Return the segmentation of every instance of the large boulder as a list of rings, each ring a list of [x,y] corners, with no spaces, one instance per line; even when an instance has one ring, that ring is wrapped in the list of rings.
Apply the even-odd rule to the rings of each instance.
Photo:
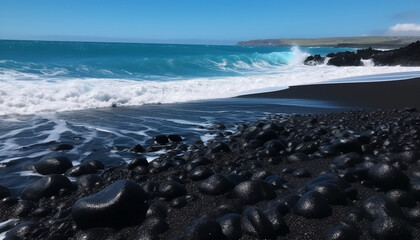
[[[119,180],[97,193],[93,195],[79,199],[72,207],[72,216],[78,227],[83,229],[95,227],[121,227],[138,223],[144,219],[147,212],[146,195],[141,186],[130,180]]]
[[[362,64],[361,61],[361,57],[356,54],[356,53],[348,51],[344,52],[340,52],[333,55],[329,60],[327,64],[329,65],[340,66],[359,66]]]
[[[310,56],[305,59],[304,64],[307,65],[319,65],[324,63],[325,59],[325,57],[321,57],[320,55],[313,55],[315,56]]]

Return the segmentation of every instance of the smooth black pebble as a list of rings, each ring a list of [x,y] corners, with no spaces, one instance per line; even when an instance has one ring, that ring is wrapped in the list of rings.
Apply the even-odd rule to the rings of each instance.
[[[242,216],[242,228],[244,232],[252,236],[256,237],[260,239],[267,239],[274,238],[275,236],[275,232],[272,224],[265,214],[254,206],[249,206],[251,207],[246,208],[243,213]]]
[[[185,239],[190,240],[208,240],[223,239],[224,237],[221,226],[220,226],[218,222],[212,218],[206,215],[203,216],[195,219],[189,224],[185,230]]]
[[[93,195],[79,199],[72,207],[72,217],[80,228],[103,227],[120,227],[135,224],[144,219],[147,210],[146,199],[146,195],[140,185],[130,180],[119,180],[97,193]]]
[[[380,217],[373,221],[370,228],[370,232],[372,236],[376,239],[381,240],[407,240],[411,239],[411,235],[406,226],[406,223],[399,219],[390,217]]]
[[[54,174],[52,175],[46,176],[38,180],[32,184],[25,188],[21,195],[21,199],[32,201],[37,201],[42,198],[51,196],[58,195],[61,189],[73,189],[73,186],[69,179],[62,175]]]
[[[309,219],[324,218],[329,216],[332,214],[332,210],[329,204],[327,199],[322,196],[323,195],[315,191],[309,191],[302,196],[296,204],[295,207],[295,213]]]
[[[67,157],[63,156],[48,156],[43,158],[35,163],[34,162],[34,167],[35,171],[43,175],[54,174],[61,174],[66,172],[69,168],[73,167],[72,163]]]
[[[198,190],[202,193],[210,195],[219,195],[223,194],[227,192],[234,187],[233,185],[224,175],[220,174],[215,174],[210,177],[204,180],[198,184]]]
[[[222,229],[223,234],[229,239],[238,239],[242,237],[241,219],[241,215],[236,213],[229,213],[220,218],[218,221]]]
[[[239,184],[234,188],[233,193],[234,197],[241,200],[246,203],[249,204],[254,204],[260,201],[272,199],[276,197],[276,194],[271,186],[271,185],[266,182],[257,180],[252,180],[248,181],[245,181]]]
[[[184,186],[178,182],[173,180],[172,180],[161,183],[159,186],[158,192],[160,196],[165,198],[167,200],[171,200],[177,197],[178,197],[182,196],[186,194],[186,190]]]

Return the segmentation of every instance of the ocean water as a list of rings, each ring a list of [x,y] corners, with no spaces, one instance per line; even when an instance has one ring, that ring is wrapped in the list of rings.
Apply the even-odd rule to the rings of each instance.
[[[184,102],[188,101],[231,97],[261,89],[276,88],[366,75],[414,71],[420,71],[420,68],[388,67],[374,67],[369,64],[363,67],[303,66],[303,61],[310,54],[318,54],[325,55],[332,52],[356,49],[285,47],[210,46],[204,45],[139,44],[121,43],[44,42],[40,41],[0,41],[0,115],[19,114],[28,114],[108,107],[113,105],[122,106],[136,106],[146,104]]]
[[[187,144],[200,139],[206,143],[216,138],[223,138],[224,131],[234,131],[238,122],[262,119],[269,114],[279,114],[340,111],[352,106],[343,106],[328,102],[307,101],[296,99],[277,100],[269,99],[241,99],[229,98],[237,95],[281,89],[293,85],[326,82],[372,81],[401,79],[420,76],[420,67],[375,67],[368,61],[361,67],[305,66],[302,61],[310,54],[325,54],[346,50],[355,51],[355,49],[289,47],[259,47],[156,44],[13,41],[0,41],[0,185],[8,186],[16,197],[26,186],[41,177],[32,170],[31,164],[50,154],[55,154],[53,147],[61,143],[69,143],[75,147],[70,151],[60,152],[72,160],[74,165],[93,159],[100,160],[110,167],[135,159],[136,155],[128,150],[137,142],[147,147],[151,145],[153,136],[161,134],[180,134]],[[147,159],[152,160],[165,151],[146,153]],[[222,123],[228,126],[226,130],[216,130],[211,127],[217,123]]]

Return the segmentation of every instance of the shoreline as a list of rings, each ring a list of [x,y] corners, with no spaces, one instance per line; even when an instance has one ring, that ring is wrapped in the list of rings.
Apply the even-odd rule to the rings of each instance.
[[[419,206],[420,170],[418,163],[420,143],[420,114],[411,110],[350,110],[343,112],[316,114],[272,115],[263,120],[238,124],[234,132],[221,128],[216,131],[227,138],[216,139],[205,146],[200,140],[186,146],[172,135],[173,141],[162,135],[155,138],[156,142],[144,147],[167,148],[167,152],[150,163],[144,157],[145,149],[137,145],[130,151],[132,161],[118,166],[103,169],[97,161],[90,161],[70,169],[77,180],[73,185],[68,179],[69,170],[64,174],[46,175],[33,183],[21,194],[21,200],[6,195],[0,203],[0,222],[12,219],[19,220],[5,223],[6,239],[48,239],[184,239],[188,240],[205,239],[239,239],[296,239],[304,236],[311,239],[334,239],[333,235],[339,232],[350,239],[368,239],[384,235],[388,239],[412,239],[420,233],[416,225],[420,220]],[[48,161],[38,164],[38,170],[51,171]],[[380,224],[390,224],[397,227],[390,230]],[[60,153],[65,154],[69,151],[64,148]],[[3,196],[8,190],[1,189]]]
[[[420,109],[420,78],[406,79],[389,81],[385,81],[346,83],[324,83],[305,85],[292,86],[286,89],[277,91],[243,95],[236,98],[260,98],[283,99],[305,99],[312,100],[329,101],[357,107],[374,109],[377,108],[395,108],[414,107]]]
[[[0,187],[0,233],[8,239],[148,239],[194,240],[199,239],[294,239],[303,238],[332,240],[338,234],[349,239],[392,239],[412,239],[420,234],[420,191],[420,114],[410,107],[420,107],[416,92],[420,89],[420,78],[393,81],[362,83],[330,83],[293,86],[286,90],[246,95],[230,100],[242,102],[240,112],[251,111],[247,100],[265,103],[254,107],[293,110],[294,114],[272,114],[258,120],[246,120],[236,117],[236,122],[226,126],[221,123],[200,126],[201,136],[210,130],[216,136],[209,141],[186,141],[186,135],[162,131],[154,133],[149,141],[138,141],[132,146],[127,142],[111,146],[104,144],[111,151],[98,149],[99,143],[84,142],[92,151],[105,154],[82,161],[76,166],[70,165],[73,146],[80,147],[83,135],[72,142],[55,142],[51,145],[39,146],[44,150],[61,154],[65,157],[44,156],[29,166],[28,170],[43,175],[31,182],[18,197],[10,189]],[[134,108],[113,108],[90,111],[93,123],[100,113],[120,116],[114,120],[119,122],[123,113],[146,114]],[[115,166],[106,165],[106,158],[118,153],[128,159]],[[207,110],[216,115],[230,101],[214,100],[215,105]],[[367,109],[361,110],[342,108],[324,108],[328,103]],[[160,153],[155,160],[149,162],[146,156],[151,153]],[[312,101],[313,106],[297,101],[297,105],[290,104],[297,99]],[[4,163],[3,167],[17,167],[13,161]],[[161,105],[159,110],[170,110],[174,106]],[[319,113],[306,113],[311,109],[316,109],[319,103]],[[134,131],[145,123],[136,122]],[[183,105],[198,105],[203,104],[191,102]],[[392,110],[377,110],[377,108],[392,108]],[[156,105],[149,110],[156,111]]]

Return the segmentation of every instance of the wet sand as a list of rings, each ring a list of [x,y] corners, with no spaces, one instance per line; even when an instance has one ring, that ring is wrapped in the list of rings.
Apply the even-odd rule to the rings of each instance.
[[[413,107],[420,108],[420,78],[414,78],[414,79],[378,82],[350,83],[342,83],[338,84],[334,83],[328,84],[317,84],[293,86],[287,89],[278,91],[245,95],[239,97],[243,98],[270,98],[293,99],[307,99],[314,100],[331,101],[347,105],[365,108],[394,108]]]

